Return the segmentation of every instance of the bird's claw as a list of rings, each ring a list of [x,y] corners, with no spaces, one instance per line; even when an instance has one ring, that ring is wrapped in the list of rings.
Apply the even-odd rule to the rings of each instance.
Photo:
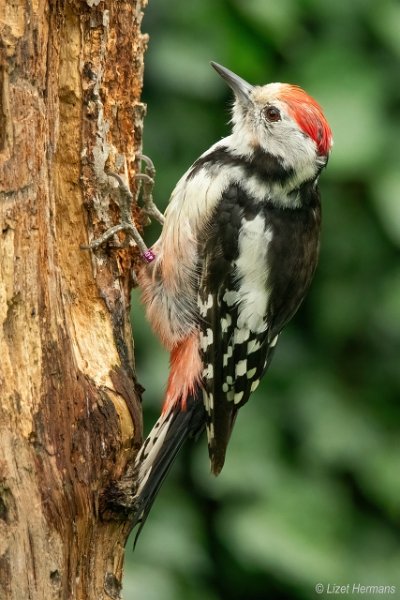
[[[149,263],[153,261],[155,256],[152,250],[147,247],[144,241],[132,219],[131,214],[132,204],[134,199],[133,195],[128,186],[119,174],[108,170],[106,174],[116,179],[118,184],[120,215],[121,219],[120,223],[108,229],[99,237],[93,240],[88,245],[81,245],[81,249],[90,250],[96,250],[107,243],[121,231],[125,232],[125,238],[122,242],[116,241],[112,245],[117,248],[123,248],[127,246],[130,240],[134,241],[138,247],[144,261]],[[147,156],[139,155],[138,158],[145,163],[145,172],[137,174],[136,177],[140,182],[138,194],[141,192],[143,206],[142,210],[147,215],[154,218],[162,224],[164,223],[164,217],[153,201],[152,192],[154,185],[155,170],[153,162]]]

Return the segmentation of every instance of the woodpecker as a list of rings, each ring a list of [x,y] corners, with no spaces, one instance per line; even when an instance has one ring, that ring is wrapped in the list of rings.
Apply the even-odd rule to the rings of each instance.
[[[318,260],[321,213],[318,183],[319,175],[327,163],[332,143],[331,130],[318,103],[298,86],[281,83],[253,86],[225,67],[213,62],[212,66],[233,90],[232,133],[212,146],[194,162],[175,187],[170,199],[161,236],[152,249],[153,261],[143,266],[138,275],[148,319],[163,344],[170,351],[170,372],[161,415],[139,451],[136,461],[137,480],[135,511],[139,534],[159,489],[177,453],[187,438],[196,438],[206,428],[212,472],[218,476],[224,464],[227,446],[238,411],[248,400],[268,368],[281,331],[298,309],[311,283]]]

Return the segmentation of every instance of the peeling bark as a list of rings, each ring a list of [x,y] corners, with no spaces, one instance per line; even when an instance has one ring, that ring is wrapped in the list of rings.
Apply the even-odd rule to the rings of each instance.
[[[104,173],[105,167],[121,173],[134,188],[135,154],[140,150],[144,107],[140,100],[146,38],[139,32],[145,0],[16,0],[0,3],[0,508],[0,599],[115,599],[120,597],[124,547],[131,524],[128,518],[105,521],[99,508],[103,492],[126,471],[141,441],[140,387],[135,382],[129,312],[131,273],[136,261],[133,249],[117,250],[109,247],[92,253],[79,248],[117,222],[119,215],[113,180]]]

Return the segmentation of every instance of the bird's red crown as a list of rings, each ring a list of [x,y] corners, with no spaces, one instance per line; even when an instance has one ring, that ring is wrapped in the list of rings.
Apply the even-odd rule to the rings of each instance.
[[[299,86],[287,84],[283,84],[280,93],[280,97],[287,105],[289,111],[300,127],[309,137],[315,141],[319,155],[328,155],[332,144],[332,133],[329,125],[323,113],[321,106]]]

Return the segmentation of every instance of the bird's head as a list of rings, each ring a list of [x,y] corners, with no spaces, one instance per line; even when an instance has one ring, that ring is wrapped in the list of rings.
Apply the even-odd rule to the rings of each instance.
[[[292,170],[302,179],[313,178],[326,163],[333,142],[331,130],[319,104],[299,86],[282,83],[272,83],[262,86],[253,86],[226,68],[212,61],[211,65],[235,92],[235,101],[233,109],[233,141],[236,151],[241,154],[250,154],[257,149],[261,149],[277,158],[285,168]]]

